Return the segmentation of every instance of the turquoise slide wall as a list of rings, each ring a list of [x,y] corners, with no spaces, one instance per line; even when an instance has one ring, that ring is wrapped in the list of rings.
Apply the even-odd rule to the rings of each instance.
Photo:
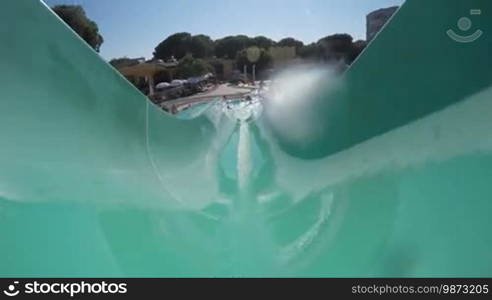
[[[464,276],[492,276],[492,75],[492,2],[488,0],[408,0],[341,79],[322,72],[307,77],[313,88],[284,91],[292,106],[265,101],[263,113],[253,122],[238,122],[225,115],[215,103],[192,119],[176,119],[153,105],[68,28],[43,3],[36,0],[4,0],[0,12],[0,276]],[[463,43],[453,40],[446,32],[450,29],[465,36],[481,29],[482,35],[472,42]],[[461,16],[472,19],[472,27],[464,33],[456,25]],[[470,15],[470,9],[481,9],[481,15]]]

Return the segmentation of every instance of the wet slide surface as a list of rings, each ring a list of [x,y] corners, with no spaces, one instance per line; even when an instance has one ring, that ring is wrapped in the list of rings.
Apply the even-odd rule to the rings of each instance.
[[[264,103],[260,114],[250,121],[236,120],[214,103],[196,109],[183,118],[172,117],[153,105],[86,45],[43,4],[33,0],[5,0],[0,11],[0,235],[0,276],[492,276],[491,194],[492,166],[492,2],[485,0],[456,0],[408,1],[341,79],[319,72],[309,78],[311,89],[285,87],[283,99],[292,106],[280,106],[274,101]],[[452,29],[461,35],[456,23],[460,17],[470,17],[474,24],[468,33],[480,29],[483,33],[475,42],[456,43],[445,31]],[[470,9],[481,9],[482,14],[470,16]]]

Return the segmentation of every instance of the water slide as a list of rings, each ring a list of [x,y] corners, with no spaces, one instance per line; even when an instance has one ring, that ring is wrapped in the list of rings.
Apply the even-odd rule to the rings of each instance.
[[[334,77],[322,70],[297,70],[285,75],[284,87],[277,90],[277,98],[266,100],[252,118],[224,113],[216,103],[199,107],[182,119],[168,114],[151,103],[69,29],[43,3],[36,0],[4,0],[0,16],[0,276],[398,276],[492,276],[492,56],[492,2],[488,0],[408,0],[342,77]]]

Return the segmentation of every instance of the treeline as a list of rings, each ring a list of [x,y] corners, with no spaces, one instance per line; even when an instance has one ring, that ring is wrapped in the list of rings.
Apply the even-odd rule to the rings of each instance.
[[[53,11],[83,39],[96,51],[99,52],[101,46],[104,41],[103,36],[99,33],[99,29],[96,23],[87,17],[85,11],[82,6],[78,5],[57,5],[52,7]]]
[[[354,42],[352,37],[348,34],[336,34],[327,36],[322,38],[316,42],[306,45],[301,41],[291,37],[284,38],[277,42],[265,36],[250,37],[243,35],[228,36],[217,40],[212,40],[209,36],[202,34],[195,35],[185,32],[170,35],[156,46],[153,53],[154,58],[166,60],[173,57],[179,60],[185,56],[190,55],[195,58],[208,58],[212,57],[230,59],[238,59],[242,51],[252,46],[256,46],[263,50],[267,50],[271,47],[275,46],[284,47],[295,47],[297,56],[307,59],[320,60],[344,59],[349,65],[365,46],[365,41],[360,40]]]
[[[153,59],[167,60],[172,57],[180,61],[176,76],[180,77],[195,76],[211,71],[220,72],[222,67],[220,59],[234,59],[236,67],[241,70],[244,65],[251,65],[244,50],[254,45],[260,48],[260,55],[256,65],[258,71],[264,70],[271,67],[273,59],[267,50],[272,46],[287,47],[295,47],[297,57],[317,62],[322,61],[343,61],[347,64],[351,64],[352,62],[366,46],[366,42],[362,40],[356,41],[348,34],[336,34],[323,37],[316,42],[305,45],[302,41],[289,37],[276,41],[264,36],[249,37],[245,35],[228,36],[214,40],[203,34],[192,35],[186,32],[181,32],[170,35],[156,46],[153,53]],[[84,9],[78,5],[57,5],[52,8],[66,23],[98,52],[104,40],[100,34],[97,24],[86,16]],[[111,59],[112,65],[131,64],[134,60],[126,58]]]
[[[245,64],[250,71],[252,63],[248,58],[247,51],[249,47],[255,46],[260,49],[258,59],[254,64],[259,75],[266,70],[272,68],[273,58],[268,49],[272,47],[294,47],[297,57],[313,62],[344,62],[348,65],[356,58],[366,45],[365,41],[360,40],[354,42],[352,37],[348,34],[335,34],[324,37],[316,42],[305,45],[302,41],[289,37],[276,41],[264,36],[249,37],[245,35],[229,36],[214,40],[203,34],[192,35],[186,32],[181,32],[170,35],[156,46],[153,53],[153,60],[160,59],[166,61],[173,58],[180,62],[173,75],[166,71],[159,73],[157,80],[167,81],[173,78],[184,78],[202,75],[208,72],[213,72],[220,77],[224,67],[222,59],[233,60],[237,70],[242,70]],[[111,64],[117,64],[126,58],[111,60]]]

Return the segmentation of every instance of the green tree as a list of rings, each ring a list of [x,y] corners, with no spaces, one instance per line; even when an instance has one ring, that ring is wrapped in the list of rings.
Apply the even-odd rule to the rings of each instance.
[[[154,79],[155,83],[165,82],[169,82],[173,79],[172,74],[169,70],[165,69],[166,70],[161,70],[157,72],[154,76]]]
[[[144,58],[134,58],[122,57],[120,58],[114,58],[109,61],[109,62],[114,68],[118,69],[135,65],[140,63],[144,61]],[[138,89],[144,92],[147,87],[148,86],[143,78],[136,76],[126,76],[124,75],[127,80],[131,83]]]
[[[353,38],[347,34],[334,34],[321,38],[317,43],[313,43],[301,47],[298,53],[302,58],[317,61],[334,62],[339,61],[343,61],[347,64],[351,64],[362,51],[366,45],[365,41],[360,40],[353,43]]]
[[[215,53],[217,57],[224,58],[235,59],[237,52],[242,50],[251,45],[250,38],[244,35],[239,35],[235,36],[228,36],[221,39],[216,40],[216,44]]]
[[[318,44],[316,43],[311,43],[300,48],[299,53],[298,51],[299,56],[305,59],[307,59],[316,60],[320,58],[321,54],[321,50]]]
[[[207,62],[213,67],[215,75],[219,78],[223,78],[224,76],[224,62],[219,59],[215,58],[211,58],[213,59],[209,59]]]
[[[114,58],[109,61],[109,62],[113,67],[118,68],[130,66],[138,64],[145,60],[143,59],[145,58],[134,58],[123,57],[119,58]]]
[[[366,41],[362,40],[357,40],[359,41],[355,41],[352,45],[352,49],[349,55],[348,56],[348,61],[346,61],[350,64],[356,59],[365,48],[367,44]]]
[[[205,58],[213,56],[214,52],[215,45],[213,40],[208,36],[206,35],[201,34],[193,36],[192,35],[189,52],[196,58]]]
[[[304,45],[304,43],[291,37],[281,39],[278,43],[277,41],[277,46],[284,47],[294,47],[296,48],[296,52],[300,52],[299,51]]]
[[[192,37],[190,33],[184,32],[176,33],[168,37],[157,46],[153,52],[154,58],[159,59],[167,59],[173,56],[177,59],[181,59],[182,58],[189,53],[190,53]]]
[[[268,38],[264,36],[257,36],[252,39],[250,39],[248,47],[249,46],[258,46],[256,47],[267,49],[274,45],[275,43],[273,40]]]
[[[85,41],[96,51],[99,52],[101,46],[104,41],[103,37],[100,35],[98,27],[96,23],[88,18],[82,6],[78,5],[57,5],[52,8],[55,13],[66,23]]]
[[[348,34],[334,34],[321,38],[318,42],[318,43],[322,48],[333,52],[348,53],[352,47],[353,38]]]
[[[214,68],[207,62],[203,59],[197,58],[193,58],[190,54],[181,59],[177,67],[176,72],[177,77],[185,79],[191,77],[200,76],[210,72],[214,72]]]

